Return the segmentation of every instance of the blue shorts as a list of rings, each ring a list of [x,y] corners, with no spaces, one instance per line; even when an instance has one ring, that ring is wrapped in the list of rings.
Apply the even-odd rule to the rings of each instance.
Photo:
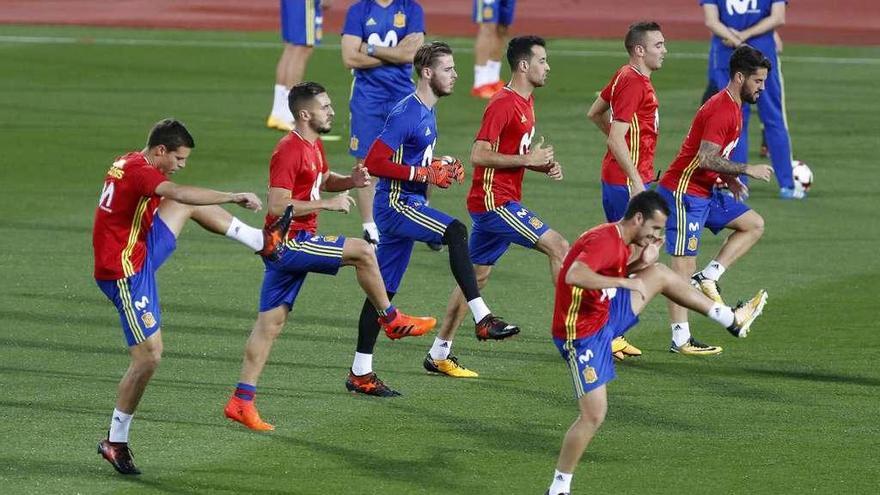
[[[611,301],[609,318],[605,325],[596,333],[588,337],[574,340],[554,338],[554,342],[561,355],[567,362],[575,391],[576,399],[616,378],[615,370],[611,348],[611,343],[613,339],[624,334],[627,330],[637,324],[639,320],[638,316],[632,312],[629,289],[618,288],[615,295]]]
[[[602,202],[607,222],[617,222],[623,218],[627,209],[630,197],[630,190],[628,185],[616,185],[608,184],[603,181],[601,182],[602,194]],[[653,182],[645,184],[646,189],[651,189]]]
[[[356,158],[364,159],[368,153],[369,149],[384,127],[388,115],[399,100],[379,102],[365,100],[353,95],[350,101],[350,138],[349,153]]]
[[[284,304],[291,309],[306,276],[310,272],[335,275],[342,264],[343,248],[345,237],[315,234],[300,230],[294,238],[287,241],[281,251],[279,259],[273,262],[264,259],[265,269],[260,298],[260,312],[268,311]]]
[[[516,0],[474,0],[473,5],[473,19],[475,23],[482,23],[497,24],[509,26],[513,23],[516,3]]]
[[[322,37],[322,19],[321,0],[280,0],[281,29],[282,39],[287,43],[303,46],[314,46],[319,45]]]
[[[153,223],[146,240],[146,255],[140,271],[126,278],[115,280],[96,280],[97,284],[106,296],[117,307],[124,336],[129,346],[134,346],[144,341],[161,328],[161,310],[155,273],[173,252],[176,247],[176,239],[174,235],[157,213],[153,218]]]
[[[714,189],[710,198],[704,198],[692,195],[674,193],[664,187],[660,186],[657,191],[666,201],[670,211],[666,228],[666,249],[668,254],[675,256],[694,256],[698,254],[702,230],[704,227],[716,234],[737,218],[750,210],[747,205],[734,199],[731,195],[725,193],[718,189]]]
[[[387,291],[396,293],[407,268],[415,241],[439,244],[445,243],[443,237],[448,226],[456,219],[428,206],[423,198],[412,196],[407,197],[398,202],[382,205],[378,196],[374,204],[374,218],[380,233],[380,240],[377,250],[377,256],[381,274]]]
[[[541,236],[550,229],[534,212],[530,211],[517,202],[511,201],[494,210],[482,213],[471,213],[473,224],[469,247],[472,264],[485,265],[494,265],[499,258],[505,253],[511,242],[518,244],[527,248],[534,248]]]

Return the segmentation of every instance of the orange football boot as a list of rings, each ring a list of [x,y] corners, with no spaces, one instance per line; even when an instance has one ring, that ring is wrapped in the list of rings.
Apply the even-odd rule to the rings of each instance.
[[[505,86],[505,81],[497,81],[497,82],[485,84],[471,89],[471,95],[475,97],[486,99],[490,99]]]
[[[225,416],[231,420],[238,422],[252,430],[259,431],[271,431],[276,428],[272,425],[265,422],[261,419],[253,400],[246,400],[233,396],[228,402],[224,410]]]
[[[384,330],[388,338],[394,340],[410,336],[421,336],[431,331],[436,326],[436,319],[432,317],[417,317],[406,315],[401,310],[396,310],[396,314],[393,320],[389,322],[384,322],[381,316],[378,321],[380,325]]]

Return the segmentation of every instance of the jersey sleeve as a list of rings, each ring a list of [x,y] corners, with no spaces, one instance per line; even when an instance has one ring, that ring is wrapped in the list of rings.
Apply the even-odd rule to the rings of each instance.
[[[141,196],[151,196],[155,194],[155,191],[159,184],[169,180],[166,176],[156,169],[150,166],[143,166],[135,169],[131,175],[132,183],[137,193]]]
[[[382,141],[387,147],[393,150],[397,150],[407,139],[410,132],[409,120],[405,111],[406,106],[402,105],[397,107],[391,112],[386,120],[385,124],[377,139]]]
[[[602,89],[599,96],[606,102],[610,102],[611,98],[611,91],[613,84],[613,80],[612,80]]]
[[[412,2],[410,5],[407,24],[407,34],[418,33],[426,33],[425,27],[423,8],[417,2]]]
[[[269,183],[269,187],[282,188],[293,192],[295,183],[296,167],[296,160],[292,153],[281,148],[275,150],[270,160]]]
[[[364,38],[364,33],[362,21],[363,16],[362,13],[362,3],[358,3],[351,6],[347,11],[342,33],[344,35],[352,35],[362,39]]]
[[[612,269],[617,267],[617,254],[614,246],[609,243],[607,237],[596,235],[586,239],[581,252],[575,260],[587,265],[593,271],[597,273],[607,269]]]
[[[635,84],[632,78],[621,75],[613,85],[610,92],[610,100],[605,100],[610,103],[612,114],[612,120],[627,123],[629,124],[638,108],[643,96],[643,86],[639,84]]]
[[[507,124],[510,118],[510,114],[509,107],[499,103],[501,100],[494,100],[486,109],[482,119],[481,126],[476,135],[475,141],[485,141],[491,143],[496,142],[500,137],[501,132]]]

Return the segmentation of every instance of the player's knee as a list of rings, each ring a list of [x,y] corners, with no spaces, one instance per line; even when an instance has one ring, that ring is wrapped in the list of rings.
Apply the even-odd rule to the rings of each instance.
[[[581,411],[580,420],[583,426],[593,432],[599,428],[604,421],[607,412],[607,408],[593,408]]]
[[[134,357],[133,362],[134,366],[141,372],[151,372],[157,369],[161,361],[163,349],[161,344],[157,345],[153,345],[141,352]]]
[[[453,220],[447,227],[444,233],[443,238],[446,244],[450,246],[463,244],[466,245],[468,240],[467,228],[463,223],[458,220]]]
[[[760,238],[763,234],[765,225],[763,217],[756,213],[754,216],[755,217],[752,223],[751,231]]]

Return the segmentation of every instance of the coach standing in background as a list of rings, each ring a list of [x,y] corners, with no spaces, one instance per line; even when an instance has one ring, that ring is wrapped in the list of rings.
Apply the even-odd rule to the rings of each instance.
[[[803,192],[794,190],[791,161],[792,157],[790,139],[785,115],[783,79],[773,31],[784,24],[787,0],[699,0],[704,12],[705,24],[713,34],[710,47],[709,62],[710,80],[719,88],[724,88],[729,80],[729,61],[734,48],[745,43],[761,51],[770,61],[773,68],[770,72],[765,83],[765,90],[757,103],[759,116],[765,127],[765,135],[773,167],[780,189],[780,199],[801,199],[805,196]],[[750,106],[746,104],[742,107],[743,121],[741,137],[730,158],[735,162],[748,163],[748,126],[750,115]]]

